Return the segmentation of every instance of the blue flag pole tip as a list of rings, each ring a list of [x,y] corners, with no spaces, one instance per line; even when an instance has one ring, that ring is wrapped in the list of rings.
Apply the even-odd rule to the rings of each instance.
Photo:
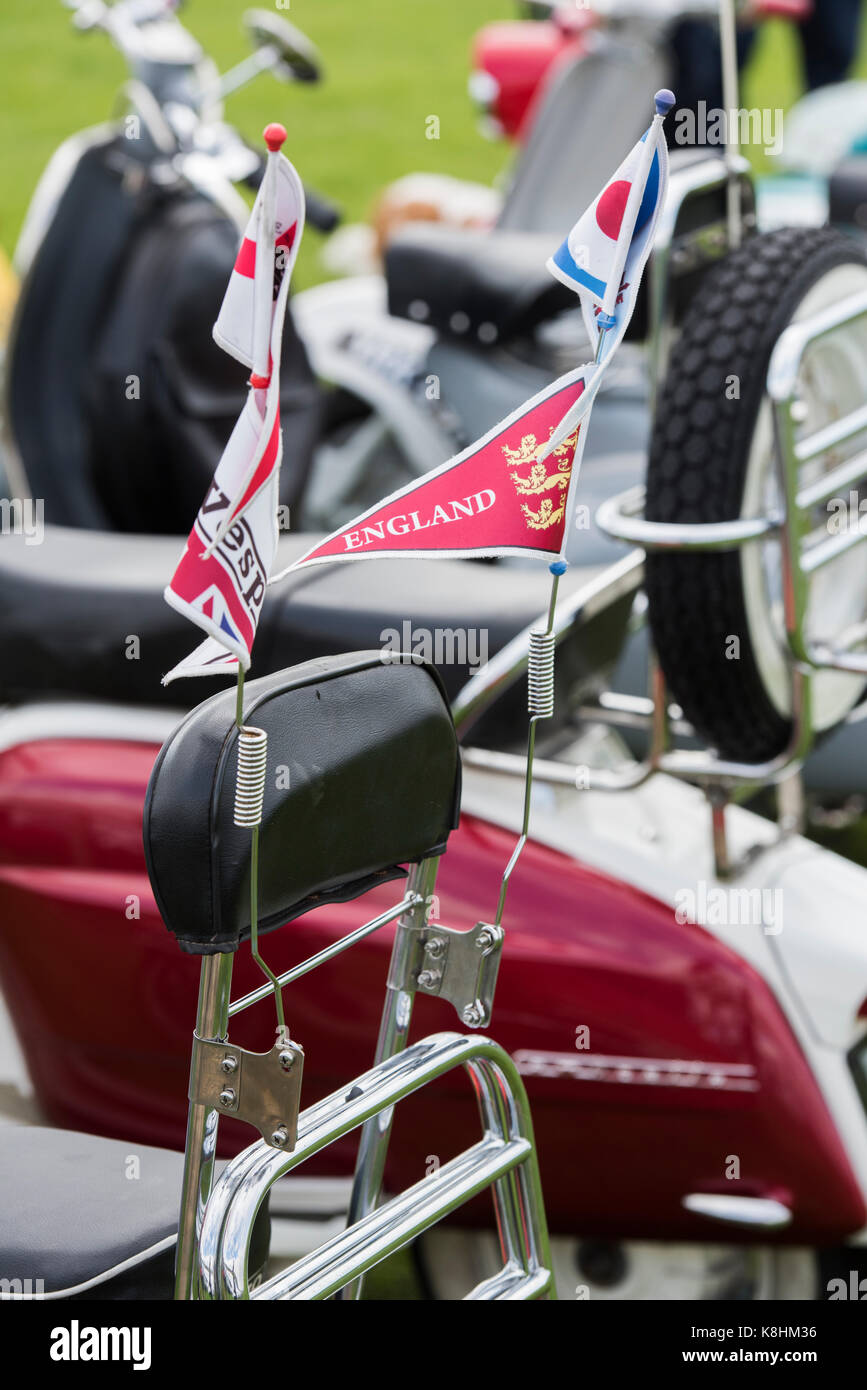
[[[551,574],[558,577],[564,575],[568,568],[568,563],[561,558],[550,563],[549,568]]]
[[[600,311],[596,317],[596,323],[598,328],[602,331],[607,331],[616,325],[616,317]]]
[[[665,116],[675,104],[676,99],[674,93],[669,89],[661,89],[654,95],[655,107],[657,114]]]

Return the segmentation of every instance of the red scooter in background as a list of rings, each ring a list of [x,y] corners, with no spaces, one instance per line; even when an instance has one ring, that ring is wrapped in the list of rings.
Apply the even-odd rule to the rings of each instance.
[[[485,113],[484,133],[526,143],[545,98],[572,64],[591,55],[606,35],[628,36],[631,25],[640,40],[647,25],[668,14],[669,22],[698,13],[711,19],[714,6],[685,3],[672,4],[640,3],[631,0],[592,0],[577,6],[570,0],[552,3],[539,0],[533,6],[540,17],[497,22],[484,26],[474,40],[469,88],[472,96]],[[798,24],[811,13],[812,0],[756,0],[750,7],[751,19],[785,18]]]
[[[471,95],[486,114],[485,134],[523,141],[532,123],[535,103],[545,84],[552,80],[558,68],[583,56],[588,52],[587,34],[599,21],[595,11],[570,5],[539,6],[550,13],[546,18],[494,22],[483,27],[474,40],[469,88]]]

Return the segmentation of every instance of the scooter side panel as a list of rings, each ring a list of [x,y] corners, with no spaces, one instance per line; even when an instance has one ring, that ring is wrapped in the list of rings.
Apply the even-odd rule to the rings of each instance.
[[[801,1051],[768,987],[742,958],[697,926],[677,924],[671,908],[556,851],[530,842],[509,891],[506,944],[491,1033],[515,1055],[531,1097],[552,1230],[590,1235],[698,1240],[738,1236],[683,1210],[683,1195],[696,1191],[776,1196],[792,1207],[795,1220],[779,1239],[829,1244],[864,1224],[863,1201],[827,1109]],[[140,825],[145,786],[157,748],[146,744],[46,739],[0,753],[0,984],[28,1061],[39,1100],[51,1122],[154,1143],[182,1145],[189,1052],[200,962],[182,955],[159,919],[144,870]],[[387,928],[285,991],[291,1032],[306,1048],[304,1104],[344,1083],[371,1062],[392,937]],[[399,1106],[387,1180],[392,1188],[414,1181],[478,1133],[474,1098],[465,1078],[453,1075],[418,1101]],[[456,928],[490,917],[513,836],[466,815],[443,860],[435,913]],[[393,885],[352,904],[323,908],[266,939],[268,964],[284,970],[394,901]],[[238,1042],[262,1050],[270,1045],[276,1020],[265,1003],[232,1026]],[[461,1026],[447,1003],[419,998],[413,1034]],[[235,994],[254,988],[261,979],[245,948],[235,962]],[[348,1172],[355,1147],[351,1140],[320,1159],[319,1171]],[[227,1152],[249,1141],[249,1131],[226,1125],[221,1140]]]

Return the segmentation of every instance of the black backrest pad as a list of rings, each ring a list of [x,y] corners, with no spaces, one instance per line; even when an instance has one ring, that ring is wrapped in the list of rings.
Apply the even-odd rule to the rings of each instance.
[[[383,661],[380,651],[320,658],[246,685],[244,723],[267,730],[268,762],[259,853],[259,929],[270,930],[327,901],[345,901],[402,873],[401,866],[442,852],[457,821],[460,797],[460,765],[454,727],[440,680],[432,666]],[[164,744],[151,776],[144,811],[144,846],[149,875],[163,920],[185,950],[199,955],[234,951],[250,932],[250,830],[233,825],[237,756],[234,688],[202,702]]]

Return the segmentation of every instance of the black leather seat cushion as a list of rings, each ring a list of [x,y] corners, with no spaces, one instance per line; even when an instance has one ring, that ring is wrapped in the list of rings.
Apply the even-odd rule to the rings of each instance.
[[[444,334],[489,347],[523,335],[562,310],[575,308],[577,301],[573,292],[549,275],[545,264],[555,247],[549,234],[484,232],[422,222],[407,224],[392,240],[384,257],[390,314],[418,320]]]
[[[184,1158],[179,1152],[53,1128],[5,1125],[0,1130],[0,1277],[4,1291],[14,1297],[115,1300],[168,1299],[173,1298],[175,1250]],[[251,1239],[250,1268],[263,1269],[270,1248],[270,1213],[266,1202],[257,1214]],[[132,1173],[129,1161],[136,1160],[138,1169]]]
[[[324,658],[247,684],[244,722],[267,730],[268,760],[259,854],[259,924],[266,932],[327,901],[345,901],[402,873],[401,865],[441,853],[459,815],[460,763],[455,732],[442,684],[432,666],[384,662],[379,651]],[[236,827],[233,818],[237,757],[234,689],[206,700],[186,718],[162,748],[150,780],[144,809],[144,846],[149,875],[163,920],[185,950],[199,955],[234,951],[250,933],[250,829]]]
[[[120,535],[46,526],[43,543],[28,545],[23,535],[0,536],[0,701],[12,702],[37,697],[90,697],[136,704],[187,707],[227,685],[223,679],[182,680],[163,688],[160,678],[198,643],[197,629],[165,603],[163,592],[182,549],[176,538]],[[335,652],[382,646],[386,629],[453,630],[477,633],[491,656],[546,608],[551,580],[544,564],[521,568],[453,560],[386,560],[313,568],[290,575],[270,591],[263,610],[253,656],[256,676]],[[471,644],[439,666],[447,690],[452,699],[473,673]],[[300,534],[282,539],[277,562],[283,567],[307,549],[315,538]],[[573,566],[562,585],[564,593],[588,573]]]
[[[8,1125],[0,1133],[0,1279],[23,1282],[4,1286],[24,1295],[40,1292],[34,1281],[44,1280],[44,1294],[67,1298],[77,1292],[90,1297],[123,1296],[123,1282],[138,1288],[151,1281],[150,1266],[156,1266],[164,1283],[163,1297],[170,1294],[184,1155],[175,1152],[91,1136],[52,1129]],[[130,1156],[138,1161],[138,1177],[129,1175]]]

